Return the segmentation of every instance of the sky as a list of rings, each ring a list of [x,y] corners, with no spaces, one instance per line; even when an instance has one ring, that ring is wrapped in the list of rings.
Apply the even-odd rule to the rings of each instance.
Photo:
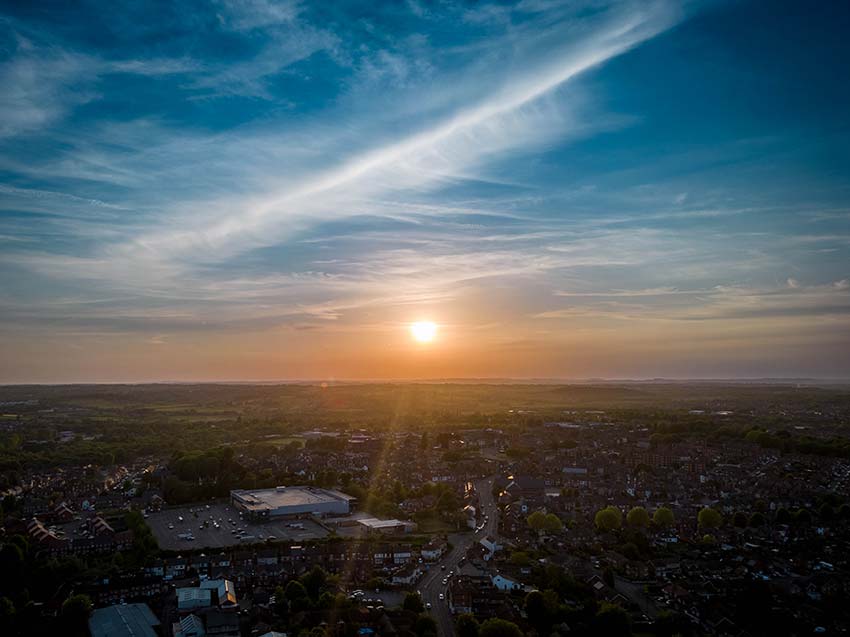
[[[182,2],[35,2],[0,4],[0,383],[463,378],[850,378],[850,18],[850,4],[842,2],[605,1],[427,2],[186,1]],[[411,338],[409,325],[417,320],[437,323],[436,339],[426,344]]]

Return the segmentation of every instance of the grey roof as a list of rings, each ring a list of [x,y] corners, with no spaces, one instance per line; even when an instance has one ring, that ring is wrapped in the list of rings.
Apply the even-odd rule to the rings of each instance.
[[[293,486],[287,487],[282,486],[274,488],[247,490],[231,490],[231,495],[237,499],[243,506],[251,510],[261,510],[271,508],[277,508],[315,505],[324,503],[344,501],[349,502],[356,498],[338,491],[309,486]]]
[[[158,637],[152,627],[161,625],[159,621],[148,606],[143,603],[132,603],[134,604],[116,605],[94,610],[89,621],[89,627],[93,637]]]

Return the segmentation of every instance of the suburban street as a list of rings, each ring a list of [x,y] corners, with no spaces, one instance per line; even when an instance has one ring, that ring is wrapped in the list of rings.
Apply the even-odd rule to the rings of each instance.
[[[433,564],[421,582],[419,588],[424,602],[431,605],[430,612],[437,622],[439,636],[448,637],[454,635],[453,618],[446,599],[440,600],[439,596],[446,593],[447,585],[443,585],[443,579],[452,571],[457,568],[459,562],[473,543],[488,535],[495,537],[497,530],[497,522],[498,510],[491,492],[495,476],[479,480],[474,484],[479,494],[481,514],[488,517],[482,531],[450,535],[449,540],[453,547],[441,560]]]

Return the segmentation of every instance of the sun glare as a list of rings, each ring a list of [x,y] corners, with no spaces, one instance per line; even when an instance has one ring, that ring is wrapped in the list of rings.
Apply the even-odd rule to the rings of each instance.
[[[424,343],[430,342],[434,340],[437,330],[437,326],[435,323],[427,321],[423,321],[421,322],[416,322],[411,324],[410,329],[412,336],[417,342]]]

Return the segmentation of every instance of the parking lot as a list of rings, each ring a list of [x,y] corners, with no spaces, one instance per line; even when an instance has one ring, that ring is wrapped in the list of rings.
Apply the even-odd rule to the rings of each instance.
[[[206,548],[220,548],[271,541],[297,542],[326,537],[329,531],[310,519],[292,520],[283,520],[254,523],[241,519],[236,509],[229,504],[217,503],[217,504],[177,507],[150,514],[146,520],[162,550],[184,550]],[[245,539],[240,539],[235,532],[238,528],[244,530]],[[189,534],[195,539],[187,539],[178,536]],[[295,528],[290,524],[296,524],[304,528]]]

